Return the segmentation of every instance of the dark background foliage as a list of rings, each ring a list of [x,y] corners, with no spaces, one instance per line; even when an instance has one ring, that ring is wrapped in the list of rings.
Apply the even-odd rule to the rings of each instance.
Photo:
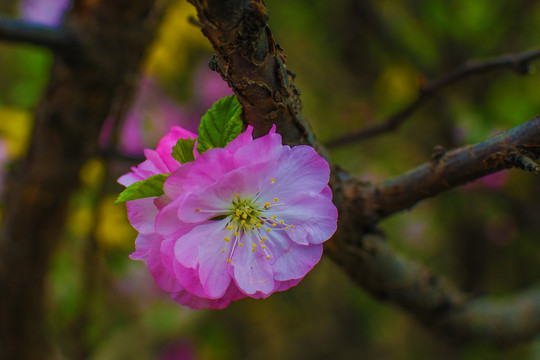
[[[44,301],[49,338],[58,357],[101,359],[163,359],[175,352],[201,359],[424,359],[540,359],[540,338],[502,348],[485,343],[460,344],[421,325],[418,320],[394,306],[374,299],[352,283],[337,265],[325,257],[298,287],[265,300],[240,300],[222,311],[192,311],[175,303],[157,289],[143,264],[128,259],[136,234],[130,229],[122,207],[111,205],[121,188],[114,180],[136,161],[96,156],[85,162],[80,173],[81,186],[70,198],[67,224],[47,270]],[[485,59],[535,48],[540,37],[540,4],[533,1],[428,1],[292,0],[281,2],[268,0],[269,26],[287,56],[287,67],[296,74],[295,82],[300,91],[305,116],[322,144],[382,121],[414,101],[422,85],[472,59]],[[516,169],[503,171],[449,191],[383,221],[380,225],[389,245],[448,278],[472,296],[508,294],[531,285],[539,279],[540,190],[538,177]],[[522,123],[539,114],[538,77],[533,63],[527,76],[505,69],[471,76],[441,90],[423,103],[401,126],[389,132],[328,150],[332,160],[363,180],[375,183],[399,175],[430,159],[437,145],[449,149],[477,142]],[[147,54],[142,73],[183,109],[177,123],[187,126],[205,111],[197,103],[196,89],[202,85],[195,75],[208,62],[213,51],[193,20],[196,11],[185,1],[174,1],[166,13],[156,40]],[[0,44],[0,134],[7,148],[6,172],[26,153],[33,114],[48,82],[52,63],[51,51],[30,45]],[[144,144],[150,148],[166,130],[151,125],[160,114],[160,96],[145,113],[146,132],[156,134]],[[21,17],[18,2],[1,0],[0,9],[5,17]]]

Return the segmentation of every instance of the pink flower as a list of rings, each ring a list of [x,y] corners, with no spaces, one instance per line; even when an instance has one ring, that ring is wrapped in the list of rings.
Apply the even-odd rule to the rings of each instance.
[[[20,4],[20,8],[21,16],[23,19],[37,23],[54,27],[58,27],[61,25],[64,15],[71,6],[71,0],[23,0]]]
[[[145,261],[159,286],[170,293],[177,302],[193,308],[224,308],[232,301],[245,297],[265,298],[274,292],[286,290],[298,284],[321,258],[324,242],[335,232],[337,224],[337,211],[331,200],[332,194],[327,184],[329,179],[329,167],[325,160],[309,146],[297,146],[293,148],[281,145],[281,137],[273,128],[269,134],[257,139],[252,139],[252,127],[248,129],[225,147],[208,150],[193,161],[180,166],[170,155],[172,147],[178,138],[187,138],[188,134],[176,128],[161,141],[156,151],[146,150],[147,160],[118,181],[126,186],[159,173],[171,173],[164,185],[164,196],[128,201],[128,213],[131,223],[140,232],[132,258]]]

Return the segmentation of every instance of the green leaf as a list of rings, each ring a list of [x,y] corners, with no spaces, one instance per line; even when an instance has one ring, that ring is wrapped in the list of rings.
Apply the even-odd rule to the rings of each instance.
[[[242,122],[240,116],[242,112],[242,108],[236,96],[232,95],[221,99],[214,103],[212,107],[202,118],[198,130],[198,138],[197,151],[201,154],[210,149],[217,147],[225,147],[231,141],[237,137],[242,131]]]
[[[181,164],[187,163],[195,160],[194,153],[193,154],[194,145],[196,141],[195,139],[179,139],[176,144],[172,149],[171,156]]]
[[[157,174],[146,179],[132,184],[125,189],[118,197],[115,204],[123,203],[128,201],[151,197],[156,197],[164,194],[163,188],[163,184],[170,174]]]

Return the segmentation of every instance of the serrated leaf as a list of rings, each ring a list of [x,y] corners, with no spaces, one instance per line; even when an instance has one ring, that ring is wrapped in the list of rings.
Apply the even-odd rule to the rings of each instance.
[[[237,137],[242,131],[242,122],[240,116],[242,112],[242,108],[236,96],[230,95],[217,101],[206,113],[202,118],[198,130],[198,136],[197,151],[201,154],[210,149],[217,147],[225,147],[231,141]]]
[[[127,187],[124,191],[120,193],[114,204],[118,204],[133,200],[151,197],[156,197],[164,194],[163,188],[163,184],[170,174],[158,174],[152,176],[145,180],[134,183]]]
[[[193,154],[194,147],[196,140],[194,139],[179,139],[176,144],[172,149],[171,156],[181,164],[187,163],[195,160],[194,153]]]

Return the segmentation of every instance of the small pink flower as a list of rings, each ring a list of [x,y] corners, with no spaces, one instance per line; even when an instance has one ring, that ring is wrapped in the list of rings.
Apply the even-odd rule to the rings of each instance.
[[[71,0],[22,0],[19,5],[22,18],[28,21],[30,21],[44,25],[55,27],[61,26],[64,15],[71,6]]]
[[[177,302],[193,308],[224,308],[232,301],[245,297],[265,298],[276,291],[282,291],[298,284],[320,259],[323,248],[322,243],[332,236],[337,227],[337,211],[331,200],[332,194],[327,184],[330,172],[327,162],[309,146],[290,147],[281,145],[281,136],[273,129],[269,134],[257,139],[252,139],[252,127],[223,148],[214,148],[196,157],[195,161],[180,165],[169,154],[177,138],[187,138],[190,134],[182,133],[177,128],[163,139],[155,152],[146,150],[147,160],[118,181],[126,186],[159,173],[172,173],[164,185],[164,196],[131,201],[127,203],[130,222],[140,232],[132,258],[145,261],[159,286],[170,293]]]

